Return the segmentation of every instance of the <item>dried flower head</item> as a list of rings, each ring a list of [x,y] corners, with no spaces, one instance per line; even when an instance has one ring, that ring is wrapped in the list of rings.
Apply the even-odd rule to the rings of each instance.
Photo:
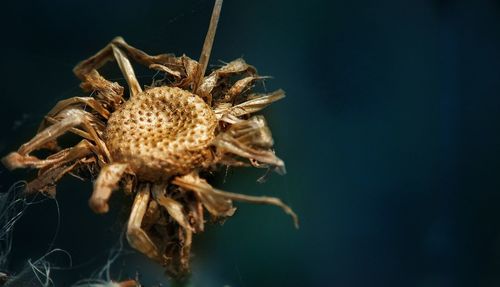
[[[121,37],[116,38],[99,52],[76,66],[74,72],[82,81],[81,88],[92,96],[75,97],[60,101],[47,115],[33,138],[2,160],[10,169],[31,167],[39,170],[38,176],[28,184],[27,191],[32,192],[39,191],[54,197],[57,181],[67,173],[75,175],[86,168],[97,176],[89,205],[96,213],[108,212],[108,201],[113,191],[120,188],[135,197],[128,223],[127,238],[130,245],[152,259],[161,263],[172,276],[181,276],[189,271],[189,259],[192,234],[204,231],[205,209],[213,218],[226,218],[234,213],[233,200],[276,205],[292,216],[297,226],[298,220],[292,210],[276,198],[251,196],[226,192],[213,188],[199,173],[214,170],[217,165],[236,166],[253,166],[284,173],[284,162],[274,154],[271,133],[263,117],[253,114],[285,96],[282,89],[265,95],[251,91],[256,81],[262,80],[255,68],[238,59],[228,63],[206,75],[205,74],[223,0],[217,0],[199,62],[184,55],[179,57],[168,54],[152,56],[127,44]],[[166,80],[144,88],[139,84],[129,59],[164,74]],[[117,62],[128,84],[129,94],[125,97],[123,87],[102,77],[97,70],[112,59]],[[57,139],[69,131],[83,138],[78,144],[65,148],[59,147]],[[34,151],[43,148],[53,150],[52,154],[43,160],[30,154]]]

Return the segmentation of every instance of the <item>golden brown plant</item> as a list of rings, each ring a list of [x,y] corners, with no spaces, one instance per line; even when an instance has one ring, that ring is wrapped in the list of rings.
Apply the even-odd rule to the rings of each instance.
[[[38,169],[38,176],[27,185],[28,192],[39,191],[55,197],[55,187],[59,179],[67,173],[76,175],[85,168],[97,177],[89,204],[96,213],[106,213],[109,208],[107,203],[113,191],[120,188],[135,197],[127,227],[127,239],[132,247],[164,265],[169,274],[180,277],[189,271],[189,257],[193,233],[198,233],[204,230],[204,209],[215,219],[228,217],[234,214],[233,200],[276,205],[292,216],[296,226],[299,222],[294,212],[277,198],[251,196],[226,192],[213,188],[199,173],[216,169],[216,165],[237,166],[254,166],[284,173],[284,163],[272,151],[273,141],[264,117],[253,114],[285,96],[282,90],[266,94],[252,93],[253,83],[263,79],[254,68],[241,59],[235,60],[205,75],[221,7],[223,0],[217,0],[199,62],[184,55],[179,57],[168,54],[152,56],[127,44],[122,38],[118,37],[95,55],[79,63],[72,71],[82,80],[81,88],[92,95],[84,97],[74,97],[58,102],[43,120],[37,134],[29,141],[3,159],[4,165],[11,169],[28,167]],[[151,69],[164,73],[165,80],[143,88],[137,80],[129,58]],[[128,84],[128,99],[125,99],[123,87],[102,77],[97,70],[112,59],[116,61]],[[68,131],[82,138],[77,145],[62,149],[56,140]],[[54,152],[44,160],[30,154],[37,149],[47,149]]]

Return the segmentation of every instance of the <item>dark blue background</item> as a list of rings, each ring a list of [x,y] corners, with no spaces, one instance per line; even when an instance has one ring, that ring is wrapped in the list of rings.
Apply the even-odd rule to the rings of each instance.
[[[282,177],[274,175],[263,186],[254,182],[259,172],[238,169],[229,172],[226,183],[218,182],[220,189],[251,194],[265,194],[282,197],[301,217],[301,230],[293,230],[290,219],[274,207],[239,204],[237,215],[222,226],[210,226],[205,234],[195,237],[192,286],[411,286],[498,286],[500,282],[500,84],[500,3],[492,0],[449,1],[411,0],[257,1],[225,0],[211,62],[226,61],[242,56],[263,74],[275,77],[266,83],[269,90],[283,88],[288,98],[268,108],[265,113],[273,132],[278,155],[286,161],[288,174]],[[212,6],[212,1],[92,1],[22,1],[3,3],[0,21],[2,29],[0,84],[1,131],[0,152],[4,154],[15,149],[35,133],[39,121],[58,100],[82,94],[70,69],[79,61],[93,54],[116,35],[122,35],[129,43],[150,53],[172,52],[198,59]],[[111,214],[103,216],[94,215],[86,206],[92,185],[67,177],[60,183],[58,197],[61,215],[61,228],[54,245],[72,253],[76,268],[65,271],[55,271],[54,277],[59,286],[67,286],[102,266],[110,247],[117,241],[124,216],[120,214],[120,201],[113,201]],[[10,269],[19,270],[27,259],[42,256],[55,233],[57,216],[54,202],[31,207],[17,227]],[[160,268],[138,255],[127,255],[113,266],[114,277],[128,278],[138,272],[146,287],[158,282],[169,285]],[[4,191],[15,181],[26,177],[26,172],[1,170],[1,187]],[[138,74],[142,83],[150,83],[153,73],[139,69]]]

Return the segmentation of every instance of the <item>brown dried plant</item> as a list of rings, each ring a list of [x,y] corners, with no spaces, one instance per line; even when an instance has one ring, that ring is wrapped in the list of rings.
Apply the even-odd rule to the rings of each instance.
[[[215,219],[230,217],[235,211],[232,200],[280,206],[298,226],[298,219],[294,212],[278,198],[252,196],[222,191],[211,186],[200,174],[220,166],[252,166],[284,173],[284,162],[274,154],[272,136],[263,116],[253,114],[285,96],[282,89],[265,95],[251,91],[254,84],[264,78],[258,75],[256,69],[239,58],[205,75],[223,0],[216,0],[209,27],[199,62],[184,56],[176,57],[170,54],[150,55],[127,44],[121,37],[117,37],[95,55],[79,63],[73,70],[76,76],[82,80],[81,88],[91,96],[74,97],[60,101],[46,116],[33,138],[3,159],[4,165],[11,169],[20,168],[38,168],[38,176],[27,185],[27,192],[41,192],[55,197],[55,185],[67,173],[77,176],[84,170],[90,170],[92,175],[98,175],[94,183],[94,190],[88,204],[95,213],[107,213],[109,197],[115,189],[120,189],[135,197],[127,227],[127,240],[132,247],[164,265],[167,272],[173,276],[182,276],[189,271],[189,259],[193,233],[204,231],[204,209]],[[151,69],[164,73],[166,80],[143,88],[137,80],[129,58]],[[126,100],[123,87],[102,77],[97,70],[112,59],[116,61],[128,84],[129,92]],[[81,141],[72,147],[60,148],[56,139],[69,132],[81,137]],[[44,159],[31,155],[34,150],[47,149],[53,153]]]

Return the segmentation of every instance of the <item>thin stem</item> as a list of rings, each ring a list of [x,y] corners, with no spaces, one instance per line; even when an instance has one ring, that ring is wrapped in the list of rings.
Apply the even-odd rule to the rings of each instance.
[[[197,92],[206,71],[212,48],[216,30],[219,19],[222,6],[223,0],[216,0],[212,14],[207,35],[206,35],[202,51],[200,57],[199,61],[199,65],[194,78],[194,82],[193,91]]]

